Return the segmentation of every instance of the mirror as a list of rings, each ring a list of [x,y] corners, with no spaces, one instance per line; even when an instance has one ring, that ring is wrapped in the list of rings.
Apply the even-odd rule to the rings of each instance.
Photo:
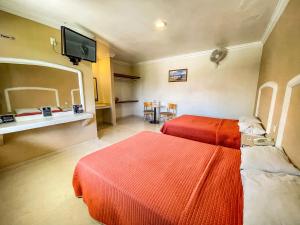
[[[72,110],[72,104],[83,104],[81,90],[82,85],[81,82],[81,73],[73,69],[53,64],[55,66],[51,67],[36,65],[22,64],[6,63],[0,63],[0,115],[10,113],[16,114],[20,116],[39,114],[40,107],[51,106],[53,111],[65,111]],[[60,66],[64,69],[59,69]]]

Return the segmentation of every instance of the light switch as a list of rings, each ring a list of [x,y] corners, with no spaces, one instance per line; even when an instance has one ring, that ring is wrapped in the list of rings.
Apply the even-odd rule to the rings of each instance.
[[[54,47],[57,45],[56,39],[52,37],[50,37],[50,45]]]

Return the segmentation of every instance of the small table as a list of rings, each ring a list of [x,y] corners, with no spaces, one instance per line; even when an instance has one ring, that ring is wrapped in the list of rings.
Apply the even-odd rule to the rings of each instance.
[[[156,105],[151,106],[153,107],[153,109],[154,113],[153,111],[154,117],[153,115],[153,120],[150,121],[151,124],[159,124],[160,122],[161,121],[157,120],[157,108],[160,108],[164,106],[158,104]]]
[[[154,119],[149,122],[152,124],[159,124],[160,123],[159,119],[158,121],[156,117],[157,115],[157,108],[160,106],[153,106],[154,113],[152,114],[154,114],[153,118]]]

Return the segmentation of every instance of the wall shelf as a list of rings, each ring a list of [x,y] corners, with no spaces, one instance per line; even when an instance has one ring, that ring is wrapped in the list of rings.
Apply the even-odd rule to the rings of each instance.
[[[96,103],[95,106],[96,110],[99,109],[110,109],[111,107],[111,105],[110,104],[102,103]]]
[[[84,120],[93,118],[93,114],[91,113],[87,113],[75,114],[74,115],[72,111],[68,112],[65,112],[53,113],[53,116],[49,117],[44,117],[40,115],[29,116],[21,118],[22,117],[16,118],[16,122],[0,124],[0,136],[5,134],[23,131],[32,129],[45,127],[55,125]]]
[[[116,73],[114,73],[114,77],[118,78],[122,78],[134,80],[135,80],[142,78],[138,76],[128,75]]]
[[[125,103],[134,103],[139,101],[137,100],[123,100],[125,101],[120,101],[116,102],[116,104]]]

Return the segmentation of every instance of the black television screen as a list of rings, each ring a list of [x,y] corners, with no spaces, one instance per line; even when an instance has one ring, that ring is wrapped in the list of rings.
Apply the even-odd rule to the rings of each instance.
[[[78,33],[66,27],[62,26],[61,28],[62,46],[62,54],[67,56],[69,57],[71,61],[75,59],[91,61],[92,62],[96,62],[96,41]]]

